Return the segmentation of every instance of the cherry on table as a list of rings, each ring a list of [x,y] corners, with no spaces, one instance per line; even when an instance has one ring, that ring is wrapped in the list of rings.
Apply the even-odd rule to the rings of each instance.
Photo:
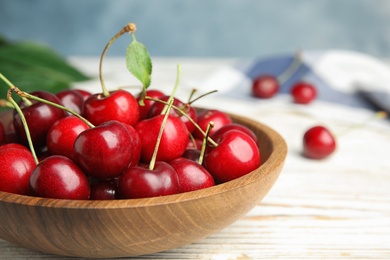
[[[336,143],[335,138],[333,135],[326,127],[318,125],[310,128],[305,133],[303,137],[303,156],[313,159],[322,159],[327,157],[335,151],[336,147]]]
[[[301,81],[299,81],[292,86],[291,90],[291,94],[295,103],[302,104],[308,104],[312,102],[316,97],[317,95],[317,91],[316,87],[312,84],[307,82]]]
[[[89,199],[90,193],[90,188],[88,180],[84,173],[73,161],[66,157],[58,155],[54,155],[48,157],[40,162],[33,171],[30,178],[30,183],[33,195],[46,198],[67,199]]]
[[[252,95],[259,98],[270,98],[277,94],[279,92],[279,88],[280,88],[278,80],[275,76],[267,74],[265,74],[257,77],[253,80],[252,85]]]

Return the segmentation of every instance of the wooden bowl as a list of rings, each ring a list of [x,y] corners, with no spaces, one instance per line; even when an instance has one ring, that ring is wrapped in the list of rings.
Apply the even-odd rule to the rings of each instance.
[[[142,199],[113,200],[109,201],[70,200],[48,199],[0,192],[0,238],[27,248],[59,255],[68,256],[102,258],[134,256],[159,252],[189,244],[215,233],[233,223],[259,203],[276,181],[282,169],[287,153],[287,145],[280,135],[270,128],[262,124],[246,118],[231,115],[234,121],[250,127],[257,135],[259,142],[262,161],[262,165],[251,173],[229,182],[205,189],[174,195]]]

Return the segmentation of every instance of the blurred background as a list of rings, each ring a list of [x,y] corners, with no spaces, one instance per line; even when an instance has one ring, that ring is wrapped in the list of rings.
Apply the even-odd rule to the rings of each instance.
[[[148,0],[0,0],[0,35],[10,40],[28,39],[43,42],[65,56],[91,56],[100,55],[107,41],[128,22],[136,23],[138,30],[136,34],[138,40],[146,45],[152,56],[223,57],[252,57],[294,52],[298,49],[312,50],[335,49],[345,49],[362,52],[378,57],[390,57],[390,1],[384,0],[276,0],[272,1],[264,0]],[[131,38],[121,37],[111,48],[108,55],[124,55]]]

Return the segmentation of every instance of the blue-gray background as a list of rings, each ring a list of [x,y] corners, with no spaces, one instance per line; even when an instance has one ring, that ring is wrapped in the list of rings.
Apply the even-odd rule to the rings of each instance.
[[[294,52],[298,49],[347,49],[366,53],[379,57],[390,57],[390,1],[383,0],[221,0],[0,0],[0,34],[12,40],[31,39],[46,43],[64,55],[100,55],[107,41],[128,22],[136,23],[138,30],[136,34],[138,40],[146,45],[152,56],[225,57],[256,57],[290,52]],[[122,37],[111,48],[108,55],[124,55],[127,44],[131,41],[130,36]]]

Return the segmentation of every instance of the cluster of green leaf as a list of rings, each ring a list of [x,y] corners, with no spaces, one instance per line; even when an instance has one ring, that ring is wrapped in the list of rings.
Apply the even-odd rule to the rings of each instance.
[[[88,80],[89,78],[70,64],[67,60],[52,49],[43,44],[31,41],[26,41],[8,42],[5,38],[0,36],[0,72],[16,86],[24,91],[29,92],[36,90],[45,90],[54,93],[64,89],[70,88],[73,82]],[[0,99],[5,99],[9,87],[4,82],[0,82]]]

